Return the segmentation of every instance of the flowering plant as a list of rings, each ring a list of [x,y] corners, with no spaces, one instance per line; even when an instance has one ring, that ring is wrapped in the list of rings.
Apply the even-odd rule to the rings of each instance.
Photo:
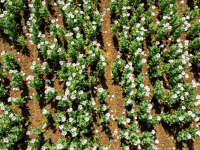
[[[25,102],[24,99],[25,98],[15,97],[11,97],[8,99],[12,101],[12,104],[17,105],[21,105],[19,106],[23,107]]]
[[[110,114],[108,113],[106,114],[102,114],[101,118],[99,123],[103,123],[108,124],[110,123]]]
[[[2,81],[5,77],[6,79],[6,73],[2,70],[4,69],[0,68],[0,81]]]
[[[36,89],[40,89],[41,88],[43,83],[42,82],[40,78],[36,77],[32,76],[34,77],[31,77],[31,82],[29,84],[30,87]]]
[[[2,62],[3,63],[3,67],[6,71],[13,70],[15,69],[17,60],[16,59],[14,55],[15,54],[12,54],[8,52],[5,53],[4,51],[3,53],[1,53],[4,58]]]
[[[112,65],[112,73],[114,77],[115,80],[118,81],[119,81],[119,75],[118,74],[120,73],[118,73],[125,65],[125,61],[119,58],[115,58],[115,60],[113,61],[115,61]]]
[[[47,62],[43,62],[42,66],[41,67],[41,71],[46,74],[47,74],[51,73],[52,69],[50,69],[49,64],[48,66]]]
[[[179,131],[177,135],[177,139],[179,142],[183,140],[188,140],[193,138],[194,140],[196,137],[200,137],[200,132],[198,128],[190,128],[192,127],[189,128],[184,131]]]
[[[163,87],[163,83],[162,82],[157,80],[154,85],[153,89],[153,93],[152,96],[158,100],[159,100],[164,97],[165,91],[165,89]]]
[[[93,87],[95,85],[93,84],[97,81],[96,80],[95,76],[89,76],[88,81]]]
[[[31,64],[31,67],[30,68],[33,73],[40,75],[42,72],[41,71],[41,67],[40,69],[39,65],[37,65],[35,61]]]
[[[58,91],[56,89],[49,87],[44,87],[46,88],[45,93],[45,99],[52,100],[54,98],[58,95]]]
[[[153,146],[151,145],[153,141],[153,134],[152,136],[151,132],[146,131],[142,133],[138,136],[140,137],[142,146],[146,149],[153,149]]]
[[[42,109],[43,118],[44,117],[52,115],[51,114],[50,109]]]
[[[22,87],[23,77],[23,76],[21,72],[14,71],[14,73],[12,75],[13,82],[12,80],[11,85],[13,85],[15,87]]]
[[[107,99],[108,94],[106,90],[102,88],[99,88],[97,94],[97,99],[101,101],[105,101],[106,97]]]
[[[154,126],[159,123],[157,119],[154,115],[151,115],[149,114],[151,110],[152,106],[151,104],[148,104],[148,100],[144,99],[145,100],[142,100],[139,104],[137,108],[137,113],[139,117],[139,119],[147,123],[147,125],[149,128],[152,124]]]
[[[2,84],[0,87],[0,97],[4,97],[6,94],[7,90],[4,89]]]

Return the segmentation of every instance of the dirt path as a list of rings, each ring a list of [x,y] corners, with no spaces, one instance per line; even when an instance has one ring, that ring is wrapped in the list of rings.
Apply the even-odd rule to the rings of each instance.
[[[97,88],[102,87],[107,90],[108,93],[110,94],[106,101],[108,105],[109,109],[109,112],[111,116],[110,121],[110,123],[107,131],[104,130],[104,126],[100,126],[94,130],[99,130],[98,134],[99,136],[99,141],[100,145],[110,144],[111,145],[111,149],[109,150],[116,150],[120,149],[120,145],[121,143],[119,137],[118,137],[120,130],[118,127],[118,125],[117,121],[116,121],[111,118],[115,118],[121,115],[127,111],[125,111],[124,102],[125,102],[123,97],[122,96],[123,91],[120,85],[117,85],[113,84],[112,79],[111,73],[112,67],[110,66],[114,63],[114,59],[117,57],[118,53],[117,50],[114,46],[113,39],[113,37],[111,29],[112,26],[111,21],[111,15],[109,9],[109,1],[102,1],[99,3],[101,12],[101,17],[103,18],[102,27],[102,31],[101,29],[103,42],[104,43],[102,52],[104,56],[108,58],[109,61],[105,69],[105,73],[104,74],[105,78],[103,80],[102,78],[98,81],[96,82],[101,82],[101,85],[96,86],[99,87]]]

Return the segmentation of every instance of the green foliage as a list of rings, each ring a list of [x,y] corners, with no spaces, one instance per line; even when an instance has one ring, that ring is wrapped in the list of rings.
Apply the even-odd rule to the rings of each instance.
[[[117,3],[116,4],[116,0],[110,0],[109,9],[110,7],[110,12],[113,13],[117,10],[116,9],[115,7]]]
[[[58,91],[55,89],[51,88],[49,92],[49,90],[44,90],[46,91],[45,94],[45,99],[50,100],[54,99],[58,94]]]
[[[195,18],[199,13],[200,9],[194,9],[196,10],[191,10],[188,15],[189,17],[188,22],[190,22],[194,20]]]
[[[178,110],[175,110],[173,114],[167,113],[165,113],[161,114],[162,121],[168,124],[170,123],[174,124],[178,122],[187,123],[191,121],[195,121],[195,119],[192,114],[194,114],[194,116],[200,115],[198,114],[200,113],[197,109],[186,112],[185,110],[179,108]]]
[[[112,27],[112,31],[113,35],[116,35],[117,33],[118,27],[118,23],[117,22],[113,24]]]
[[[2,81],[5,77],[6,79],[6,73],[2,70],[4,69],[0,68],[0,81]]]
[[[200,136],[200,132],[198,128],[192,128],[190,127],[184,131],[180,131],[178,132],[177,137],[178,142],[182,141],[183,140],[188,140],[193,138],[194,140],[195,138]]]
[[[44,17],[44,19],[49,20],[50,17],[48,9],[44,6],[41,6],[39,9],[39,11],[41,15],[41,17]]]
[[[135,24],[136,24],[137,20],[136,16],[132,16],[129,22],[129,25],[131,29]]]
[[[187,32],[187,36],[191,37],[192,36],[196,35],[196,34],[200,33],[200,25],[198,21],[195,21],[191,26]]]
[[[104,114],[101,116],[101,118],[99,122],[100,123],[102,123],[109,124],[110,122],[109,116],[108,116]]]
[[[153,89],[153,93],[152,96],[158,100],[159,100],[164,97],[165,89],[163,88],[162,90],[163,83],[161,81],[157,80],[154,85]]]
[[[105,68],[106,63],[102,61],[99,61],[97,64],[97,68],[96,68],[99,75],[99,76],[103,75]]]
[[[157,119],[154,115],[150,115],[147,111],[151,109],[152,105],[151,108],[148,104],[148,100],[144,99],[145,100],[142,100],[139,104],[137,108],[137,112],[139,119],[143,121],[144,122],[146,122],[148,127],[150,127],[152,125],[154,126],[159,123]]]
[[[108,94],[106,90],[101,88],[99,89],[98,90],[97,95],[97,99],[101,101],[105,101],[106,97],[107,99]]]
[[[150,150],[153,149],[152,145],[151,145],[153,141],[153,134],[152,136],[151,132],[146,131],[141,134],[139,135],[141,136],[139,136],[141,140],[141,144],[146,150]]]
[[[21,105],[19,106],[23,107],[25,102],[24,99],[24,98],[17,97],[13,97],[12,100],[12,104],[17,105]]]
[[[172,35],[171,38],[173,42],[177,40],[184,31],[184,28],[182,26],[177,29],[175,31]]]
[[[4,59],[3,58],[2,64],[3,62],[3,67],[6,71],[13,70],[15,69],[17,60],[16,59],[14,55],[14,54],[8,52],[6,53],[5,53],[2,55]]]
[[[6,94],[7,90],[4,89],[2,84],[0,87],[0,97],[4,97]]]
[[[22,36],[18,36],[17,41],[19,44],[19,45],[23,46],[26,46],[26,42],[27,43]]]
[[[96,83],[96,78],[93,76],[89,76],[88,81],[93,87],[94,85],[95,81]]]
[[[145,23],[148,28],[149,24],[151,24],[153,20],[152,17],[153,19],[152,14],[152,9],[148,9],[146,12],[145,19]]]
[[[135,9],[136,18],[137,18],[138,20],[139,16],[140,18],[145,9],[144,8],[142,5],[140,5],[136,8],[138,9]]]
[[[36,139],[31,139],[33,140],[29,141],[29,147],[33,149],[38,149],[40,145],[41,141],[41,139],[37,137]]]
[[[33,77],[33,81],[32,79],[31,83],[29,83],[29,86],[32,88],[36,89],[40,89],[41,88],[43,83],[42,83],[41,79],[37,77]]]
[[[52,72],[52,68],[51,70],[49,66],[45,61],[41,67],[41,71],[46,74],[48,74]]]
[[[195,38],[191,41],[190,40],[189,47],[192,49],[198,49],[200,46],[200,36]]]
[[[114,63],[112,65],[112,73],[115,80],[116,81],[118,82],[119,80],[119,73],[118,73],[121,69],[122,71],[122,69],[125,65],[126,62],[123,60],[119,58],[115,58]]]
[[[198,64],[200,63],[200,52],[197,52],[192,58],[192,62],[197,65]]]
[[[50,109],[42,109],[43,117],[50,116],[51,114]]]
[[[36,127],[30,132],[34,135],[41,135],[42,131],[37,127]]]
[[[160,41],[164,39],[163,37],[167,34],[168,30],[166,27],[161,27],[163,28],[160,28],[155,36],[155,40],[158,41]]]
[[[22,86],[23,80],[23,76],[21,72],[17,72],[12,74],[12,78],[13,82],[12,80],[11,85],[14,85],[12,86],[17,87],[21,88]]]

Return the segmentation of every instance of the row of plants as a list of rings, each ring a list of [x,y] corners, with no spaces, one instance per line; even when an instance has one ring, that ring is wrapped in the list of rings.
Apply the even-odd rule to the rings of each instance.
[[[199,21],[194,21],[199,11],[198,7],[195,6],[194,10],[189,10],[188,5],[185,9],[182,18],[179,11],[179,4],[174,0],[169,1],[161,0],[158,1],[158,8],[159,16],[161,20],[156,22],[158,23],[153,25],[153,16],[155,16],[155,6],[144,9],[144,4],[139,4],[139,1],[128,1],[122,0],[120,1],[110,0],[110,9],[111,13],[116,15],[118,19],[114,21],[112,28],[113,36],[119,36],[119,43],[120,51],[123,53],[128,51],[129,57],[125,60],[120,59],[120,57],[115,58],[115,61],[112,66],[112,75],[115,81],[121,84],[126,95],[125,98],[125,106],[134,106],[135,102],[133,101],[139,101],[137,108],[137,117],[142,121],[147,124],[148,127],[154,126],[161,121],[168,124],[173,123],[189,123],[198,121],[199,110],[192,110],[197,105],[195,101],[195,86],[188,83],[182,84],[184,77],[188,79],[189,75],[185,71],[191,66],[191,62],[198,65],[199,56],[198,58],[199,37],[195,37],[199,34],[199,29],[198,25]],[[148,66],[150,78],[154,78],[156,80],[153,84],[153,92],[149,93],[148,88],[144,86],[144,74],[140,73],[143,67],[145,67],[146,59],[142,59],[146,55],[143,49],[144,40],[148,40],[151,36],[152,46],[148,46]],[[151,94],[153,102],[158,101],[162,106],[167,106],[170,111],[157,116],[151,114],[152,105],[150,100],[146,99],[145,96],[149,96]],[[126,117],[120,115],[117,119],[120,126],[124,128],[126,125]],[[187,37],[194,37],[194,39],[190,41],[186,40],[184,42],[180,42],[180,36],[184,33],[186,33]],[[170,90],[165,90],[165,89],[161,80],[166,77],[169,82]],[[172,43],[167,50],[164,44],[160,44],[168,38]],[[120,139],[126,139],[130,142],[127,131],[127,129],[123,129],[122,135],[124,136]],[[195,54],[194,56],[188,53],[188,48],[195,50]],[[129,94],[128,93],[134,89],[132,98],[127,98]],[[188,139],[179,137],[181,132],[177,136],[177,141]],[[130,107],[126,107],[128,116],[132,117],[135,115],[130,115],[129,111]],[[130,71],[127,68],[126,61],[131,67]],[[138,74],[137,78],[133,79],[131,78],[136,74]],[[133,10],[133,14],[128,13]],[[134,4],[134,8],[130,7]],[[122,74],[121,81],[120,79],[121,73]],[[126,149],[124,145],[122,149]],[[179,108],[174,108],[178,105]],[[147,149],[152,149],[146,147],[143,145]],[[133,75],[128,75],[130,73]]]

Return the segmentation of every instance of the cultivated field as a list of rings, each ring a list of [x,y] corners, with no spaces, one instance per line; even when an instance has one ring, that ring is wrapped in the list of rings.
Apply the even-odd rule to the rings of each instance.
[[[50,150],[56,150],[60,149],[67,150],[133,150],[137,149],[152,150],[156,149],[169,150],[200,150],[200,132],[199,128],[200,122],[200,41],[200,0],[43,0],[1,0],[0,5],[0,131],[0,150],[29,150],[33,149]]]

